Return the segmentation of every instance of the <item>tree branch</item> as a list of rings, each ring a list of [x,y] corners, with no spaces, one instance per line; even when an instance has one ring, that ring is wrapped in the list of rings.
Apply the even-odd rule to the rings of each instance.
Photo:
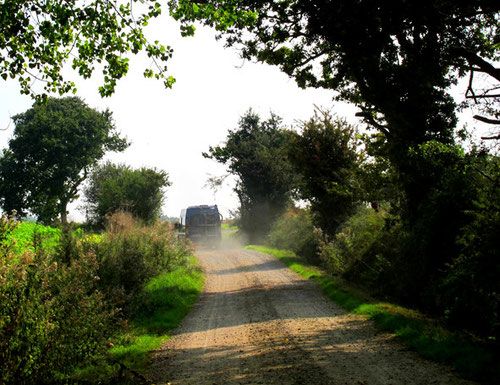
[[[497,68],[479,56],[464,49],[459,50],[462,55],[470,64],[478,67],[478,69],[474,69],[488,74],[496,79],[500,82],[500,68]]]
[[[479,115],[474,115],[473,118],[482,122],[489,124],[497,125],[500,124],[500,120],[487,118]]]

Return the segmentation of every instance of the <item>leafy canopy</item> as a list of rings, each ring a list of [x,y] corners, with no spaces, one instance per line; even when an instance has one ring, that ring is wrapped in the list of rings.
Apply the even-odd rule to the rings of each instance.
[[[238,129],[229,132],[227,139],[224,145],[209,148],[209,153],[203,153],[204,157],[212,159],[227,166],[229,172],[238,178],[237,184],[234,190],[237,194],[240,202],[240,228],[256,240],[267,232],[271,224],[284,210],[290,201],[290,196],[294,181],[292,170],[287,158],[285,146],[289,134],[281,128],[281,119],[275,115],[264,121],[250,109],[239,121]]]
[[[29,211],[37,215],[40,221],[50,222],[60,215],[64,223],[66,219],[66,206],[77,197],[79,186],[85,179],[90,168],[109,151],[123,151],[128,145],[125,139],[120,138],[116,131],[109,111],[99,112],[89,107],[80,99],[76,97],[59,98],[49,98],[46,104],[37,102],[27,111],[13,117],[15,125],[14,136],[9,142],[9,149],[4,149],[0,161],[0,203],[5,211],[17,210],[21,215]]]
[[[122,164],[116,165],[109,162],[96,167],[90,175],[89,183],[85,190],[86,207],[88,219],[95,224],[103,226],[106,216],[119,211],[129,212],[148,225],[154,222],[160,217],[162,203],[164,202],[165,188],[171,185],[166,172],[159,170],[146,168],[134,169]]]
[[[98,88],[101,96],[109,96],[114,92],[116,81],[127,74],[129,67],[127,53],[139,54],[142,50],[151,58],[154,70],[150,68],[144,71],[144,76],[162,79],[166,87],[171,87],[174,82],[174,78],[167,76],[165,62],[172,56],[172,48],[161,45],[158,41],[149,42],[144,35],[144,29],[150,19],[159,16],[161,12],[161,5],[155,0],[108,1],[100,0],[83,1],[75,0],[38,0],[34,1],[16,0],[0,2],[0,75],[4,80],[8,78],[17,78],[21,86],[21,92],[39,98],[45,98],[47,94],[37,95],[32,87],[34,81],[39,80],[45,83],[44,89],[46,93],[57,92],[61,95],[70,91],[76,92],[75,83],[62,77],[61,70],[66,64],[70,64],[83,78],[89,78],[97,65],[103,65],[104,84]]]
[[[355,103],[360,109],[359,113],[369,125],[384,135],[384,152],[396,169],[400,185],[405,193],[406,216],[413,222],[418,216],[419,207],[432,188],[413,166],[408,153],[410,148],[433,140],[445,143],[453,143],[453,131],[457,122],[455,102],[449,93],[449,87],[472,67],[483,72],[495,72],[490,63],[498,60],[499,26],[500,3],[489,0],[409,0],[394,3],[380,0],[279,0],[211,0],[197,1],[179,0],[172,12],[173,16],[188,26],[198,20],[217,29],[226,39],[227,44],[239,46],[244,58],[262,61],[276,66],[295,79],[300,87],[320,87],[335,90],[339,98]]]
[[[288,155],[291,163],[296,171],[300,175],[299,192],[301,198],[309,202],[311,211],[318,226],[328,235],[334,235],[337,229],[354,211],[361,200],[360,186],[357,173],[362,161],[362,155],[358,153],[359,141],[356,128],[342,119],[336,118],[326,111],[316,111],[313,117],[301,125],[301,133],[291,132],[288,146]]]

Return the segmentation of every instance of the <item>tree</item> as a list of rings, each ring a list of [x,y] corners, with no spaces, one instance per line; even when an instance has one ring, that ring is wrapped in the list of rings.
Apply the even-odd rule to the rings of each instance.
[[[401,282],[401,292],[419,296],[423,303],[430,303],[429,297],[424,298],[433,288],[437,293],[436,280],[431,281],[456,255],[455,243],[461,223],[443,223],[443,218],[463,219],[461,213],[468,206],[460,207],[462,189],[455,195],[448,189],[453,183],[442,183],[455,178],[462,166],[460,156],[450,156],[455,145],[454,132],[457,122],[457,106],[450,93],[450,87],[472,70],[497,78],[499,69],[494,66],[500,58],[498,47],[500,36],[500,3],[489,0],[412,0],[393,2],[378,0],[235,0],[180,0],[171,13],[186,26],[197,20],[216,28],[229,46],[234,45],[240,47],[243,58],[254,59],[276,66],[293,78],[302,87],[322,87],[336,92],[337,98],[354,103],[359,107],[359,116],[380,135],[375,136],[378,155],[390,160],[391,179],[399,193],[392,202],[400,215],[406,248],[400,264],[409,275],[413,266],[419,263],[423,266],[419,275],[427,279],[411,288],[412,281]],[[435,204],[443,197],[458,197],[455,202],[448,200],[445,205]],[[442,158],[458,164],[445,163],[446,167],[436,167]]]
[[[87,217],[89,221],[100,226],[104,224],[106,216],[121,210],[129,212],[146,224],[150,224],[157,220],[161,214],[161,207],[164,201],[165,188],[171,185],[166,172],[159,170],[147,168],[134,169],[122,164],[116,165],[109,162],[95,167],[90,176],[88,185],[85,189],[85,194]]]
[[[62,224],[67,222],[67,205],[76,198],[80,184],[84,181],[90,168],[109,151],[123,151],[128,145],[125,139],[120,138],[115,129],[110,111],[99,112],[89,107],[78,97],[68,97],[63,99],[49,98],[46,104],[37,102],[27,111],[12,118],[15,124],[14,136],[9,142],[9,149],[4,149],[0,161],[0,203],[5,211],[17,210],[19,214],[26,214],[27,210],[38,216],[39,221],[50,222],[60,215]]]
[[[500,133],[499,129],[500,123],[500,68],[496,67],[489,63],[485,63],[482,67],[471,67],[469,78],[469,82],[465,96],[466,100],[463,104],[473,108],[477,113],[473,116],[476,120],[494,127],[488,135],[481,137],[485,140],[496,140],[500,139]],[[475,80],[479,77],[479,81]],[[500,42],[497,46],[500,47]]]
[[[238,196],[240,203],[240,228],[249,236],[252,241],[257,240],[267,233],[273,221],[277,219],[284,211],[290,202],[291,192],[294,182],[294,177],[286,155],[285,144],[288,139],[288,133],[280,128],[281,119],[273,114],[267,121],[261,121],[258,115],[250,110],[240,118],[238,129],[229,132],[226,142],[223,146],[210,147],[208,153],[203,153],[204,157],[216,160],[220,163],[227,165],[228,171],[238,177],[237,185],[234,190]]]
[[[38,96],[32,88],[33,82],[39,80],[45,83],[45,92],[57,92],[61,95],[70,91],[76,92],[74,83],[64,78],[60,70],[68,63],[84,78],[90,78],[97,64],[103,64],[104,84],[98,89],[102,96],[109,96],[114,92],[116,81],[128,73],[129,64],[128,53],[137,54],[143,50],[150,57],[156,70],[149,68],[144,71],[145,77],[153,77],[164,80],[165,87],[171,87],[174,82],[174,78],[167,76],[165,63],[172,54],[171,48],[162,45],[157,41],[148,43],[143,31],[149,20],[160,15],[162,6],[155,0],[108,1],[98,0],[85,1],[69,0],[64,1],[54,0],[9,0],[0,3],[0,75],[4,80],[9,77],[18,79],[21,86],[21,92],[37,97],[46,97],[46,93]]]
[[[432,188],[426,175],[419,175],[409,158],[409,149],[431,140],[447,143],[453,142],[453,130],[456,124],[456,106],[448,91],[450,86],[472,67],[487,72],[489,60],[498,60],[497,48],[500,4],[489,0],[436,0],[393,2],[365,0],[356,1],[346,0],[286,0],[280,1],[258,0],[230,1],[208,0],[198,1],[180,0],[171,14],[186,25],[198,20],[215,27],[226,39],[228,45],[241,45],[243,58],[253,58],[278,66],[302,87],[322,87],[338,91],[340,98],[354,103],[361,109],[359,114],[372,127],[383,133],[386,139],[386,154],[397,169],[400,184],[405,194],[405,217],[411,226],[419,219],[421,207]]]
[[[302,199],[309,201],[317,225],[328,235],[334,235],[338,227],[352,214],[360,202],[361,196],[356,173],[361,163],[361,155],[357,152],[359,144],[356,128],[348,124],[345,120],[333,118],[328,112],[316,111],[314,116],[309,120],[302,123],[302,133],[292,133],[288,148],[289,157],[295,169],[300,174],[299,193]]]

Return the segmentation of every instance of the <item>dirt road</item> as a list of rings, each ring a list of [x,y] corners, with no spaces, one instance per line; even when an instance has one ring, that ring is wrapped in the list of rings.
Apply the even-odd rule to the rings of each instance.
[[[197,255],[206,274],[206,286],[197,303],[173,336],[154,356],[150,376],[156,384],[318,384],[470,384],[453,376],[449,369],[422,359],[406,349],[389,335],[376,331],[370,322],[360,317],[348,314],[322,295],[314,283],[298,276],[273,257],[250,250],[235,249],[216,251],[200,251]]]

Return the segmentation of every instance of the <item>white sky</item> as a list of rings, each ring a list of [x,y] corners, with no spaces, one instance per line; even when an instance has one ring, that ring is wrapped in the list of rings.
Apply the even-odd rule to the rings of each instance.
[[[313,115],[314,104],[327,108],[334,108],[332,91],[307,89],[303,90],[277,68],[261,64],[247,62],[243,63],[235,49],[224,49],[222,41],[215,41],[213,32],[207,28],[199,27],[194,38],[182,38],[175,22],[165,14],[147,27],[148,37],[169,45],[174,49],[174,55],[169,64],[169,72],[177,79],[172,90],[164,89],[161,81],[143,78],[142,73],[151,63],[146,57],[131,56],[129,74],[119,82],[113,97],[103,99],[98,95],[99,76],[86,82],[74,76],[78,89],[77,95],[83,98],[90,107],[102,110],[108,108],[112,111],[118,130],[133,143],[125,152],[118,154],[111,153],[104,158],[136,167],[153,167],[167,171],[172,185],[167,190],[163,213],[170,216],[178,216],[181,209],[189,205],[217,203],[224,216],[237,207],[237,198],[232,191],[234,179],[228,179],[228,183],[216,195],[205,185],[208,175],[223,175],[226,168],[216,162],[202,157],[201,153],[225,140],[228,130],[237,128],[238,119],[251,107],[266,120],[271,110],[283,118],[285,124],[291,125],[296,120],[304,120]],[[0,82],[0,128],[5,128],[9,123],[9,116],[26,111],[34,103],[29,97],[20,95],[17,81]],[[337,104],[333,110],[353,121],[355,109],[351,106]],[[7,131],[0,131],[0,148],[6,148],[14,127],[12,123]],[[76,202],[70,206],[70,218],[83,221],[83,216],[76,208],[81,202]]]
[[[131,56],[129,75],[119,82],[113,97],[103,99],[98,95],[99,77],[97,71],[94,79],[84,81],[74,76],[78,89],[77,95],[83,98],[90,107],[102,110],[108,108],[112,111],[118,130],[133,143],[124,153],[107,155],[105,159],[127,164],[133,167],[153,167],[167,171],[172,185],[167,190],[163,213],[170,216],[178,216],[182,208],[191,205],[217,203],[224,217],[238,206],[237,199],[232,190],[235,180],[228,178],[227,183],[215,196],[212,191],[204,186],[209,175],[223,175],[226,168],[216,162],[202,157],[201,153],[210,146],[221,144],[225,139],[229,130],[237,128],[238,119],[251,107],[265,120],[271,111],[282,117],[286,125],[291,126],[297,120],[305,120],[312,116],[315,105],[330,109],[354,123],[358,121],[354,116],[356,108],[345,104],[333,103],[333,92],[328,90],[301,89],[276,67],[248,62],[243,63],[235,49],[224,49],[222,41],[216,41],[210,29],[199,27],[194,38],[182,38],[175,22],[168,15],[164,15],[147,26],[148,38],[173,46],[174,55],[169,64],[169,71],[177,80],[172,90],[165,90],[161,81],[143,78],[142,71],[151,64],[146,57]],[[9,123],[9,116],[26,111],[34,103],[29,97],[20,95],[16,81],[0,82],[0,128],[5,128]],[[7,131],[0,131],[0,148],[6,147],[14,129],[12,123]],[[77,201],[70,206],[70,218],[83,221],[83,215],[76,209],[81,202]]]

